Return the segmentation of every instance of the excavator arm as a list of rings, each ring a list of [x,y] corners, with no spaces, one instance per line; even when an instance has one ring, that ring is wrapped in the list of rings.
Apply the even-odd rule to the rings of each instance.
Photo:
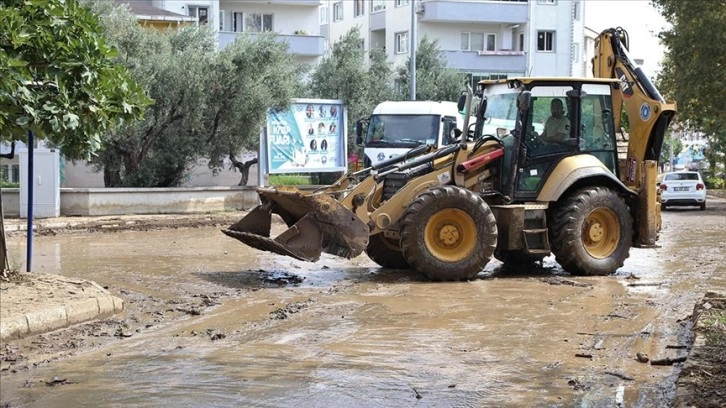
[[[656,192],[657,163],[668,126],[676,111],[675,103],[666,101],[640,67],[636,66],[628,54],[628,33],[621,28],[611,28],[602,32],[595,41],[595,54],[593,60],[593,76],[603,78],[614,78],[620,80],[620,92],[613,92],[613,109],[616,129],[620,129],[622,120],[620,113],[624,107],[630,124],[627,154],[621,170],[620,179],[628,187],[638,192],[638,197],[631,204],[637,229],[634,245],[643,247],[654,246],[660,226],[660,215]]]

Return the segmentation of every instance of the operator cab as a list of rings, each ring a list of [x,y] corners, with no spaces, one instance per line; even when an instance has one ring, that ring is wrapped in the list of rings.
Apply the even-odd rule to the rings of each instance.
[[[618,82],[613,79],[527,78],[526,79],[488,80],[479,82],[477,92],[482,99],[481,108],[477,115],[475,135],[497,135],[506,149],[500,167],[500,190],[518,201],[535,199],[550,174],[561,160],[570,156],[588,154],[594,156],[617,177],[617,153],[611,93]]]

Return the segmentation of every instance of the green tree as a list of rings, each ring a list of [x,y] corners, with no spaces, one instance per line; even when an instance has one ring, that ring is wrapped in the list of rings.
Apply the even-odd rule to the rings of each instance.
[[[661,40],[667,49],[660,76],[660,85],[662,90],[674,98],[678,104],[678,118],[680,123],[691,128],[702,131],[708,136],[709,154],[715,157],[725,157],[726,147],[726,116],[723,111],[726,106],[726,93],[721,91],[726,85],[723,74],[726,64],[726,0],[651,0],[665,19],[671,23],[671,27],[660,33]]]
[[[305,70],[288,51],[288,45],[277,40],[274,34],[267,33],[255,36],[243,35],[224,49],[209,68],[212,78],[209,83],[208,100],[203,121],[202,131],[210,168],[216,171],[223,169],[225,156],[241,174],[239,185],[247,185],[249,168],[257,159],[241,162],[236,158],[245,151],[257,151],[260,129],[264,124],[269,109],[281,109],[289,106],[292,99],[302,93],[301,76]]]
[[[330,56],[324,58],[311,74],[310,87],[312,97],[330,99],[341,99],[346,106],[348,114],[348,141],[349,151],[354,150],[354,122],[362,116],[370,115],[376,104],[384,100],[390,100],[395,98],[395,94],[392,84],[392,71],[384,51],[380,49],[373,49],[370,53],[370,65],[366,64],[364,58],[364,51],[360,46],[362,39],[359,28],[355,26],[334,44]]]
[[[672,131],[669,131],[664,139],[660,157],[658,161],[660,166],[662,166],[666,163],[670,163],[671,157],[675,158],[677,156],[682,152],[683,148],[683,144],[680,138],[673,138]],[[671,172],[674,169],[670,169]]]
[[[442,54],[437,40],[430,41],[425,35],[416,48],[416,100],[457,101],[460,94],[464,88],[466,79],[465,74],[455,69],[447,67],[447,63]],[[399,68],[397,80],[402,99],[407,99],[410,95],[410,57],[404,66]]]
[[[124,67],[115,63],[116,50],[108,44],[102,35],[103,31],[97,17],[76,0],[4,0],[0,5],[0,20],[2,24],[0,31],[0,139],[6,141],[25,140],[28,130],[34,131],[38,136],[59,147],[64,156],[73,159],[86,158],[100,146],[101,135],[122,121],[130,122],[141,116],[144,107],[151,102]]]
[[[259,142],[259,130],[268,108],[288,105],[299,85],[298,79],[300,71],[287,50],[287,44],[278,42],[271,33],[252,37],[243,35],[222,51],[218,51],[214,34],[205,27],[190,26],[177,30],[160,31],[139,26],[132,15],[123,6],[108,10],[105,4],[99,3],[108,35],[121,51],[121,60],[157,101],[147,109],[144,121],[120,128],[105,135],[103,152],[94,163],[98,170],[103,169],[105,184],[111,186],[158,187],[178,186],[186,180],[191,169],[202,159],[208,160],[209,167],[216,171],[222,168],[225,157],[230,157],[234,167],[243,171],[242,178],[246,184],[248,166],[236,160],[236,155]]]

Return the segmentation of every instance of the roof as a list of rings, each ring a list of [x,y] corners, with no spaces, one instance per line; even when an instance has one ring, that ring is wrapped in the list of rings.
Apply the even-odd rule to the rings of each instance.
[[[513,78],[490,80],[483,80],[479,81],[479,84],[490,85],[517,81],[526,84],[534,82],[551,82],[555,83],[570,82],[595,83],[602,83],[606,84],[619,83],[620,81],[614,78],[596,78],[574,77],[511,77]]]
[[[196,21],[196,17],[188,16],[155,7],[151,4],[150,0],[114,0],[118,4],[128,6],[129,10],[140,20],[169,21],[187,21],[191,22]]]
[[[385,101],[378,104],[372,114],[423,114],[446,115],[454,115],[458,113],[457,103],[448,101]]]

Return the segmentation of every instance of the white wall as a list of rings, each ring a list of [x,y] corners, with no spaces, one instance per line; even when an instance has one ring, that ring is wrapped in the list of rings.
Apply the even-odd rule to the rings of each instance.
[[[192,170],[189,181],[183,184],[184,187],[204,187],[227,186],[237,186],[241,178],[241,173],[230,169],[229,161],[225,161],[225,168],[215,175],[208,167],[205,160],[200,160]],[[104,187],[103,176],[103,172],[94,173],[91,166],[81,161],[74,163],[67,160],[64,165],[63,174],[61,185],[62,188],[100,188]],[[248,184],[250,186],[257,185],[257,165],[253,165],[250,169]],[[238,159],[244,161],[249,160],[249,155]]]

